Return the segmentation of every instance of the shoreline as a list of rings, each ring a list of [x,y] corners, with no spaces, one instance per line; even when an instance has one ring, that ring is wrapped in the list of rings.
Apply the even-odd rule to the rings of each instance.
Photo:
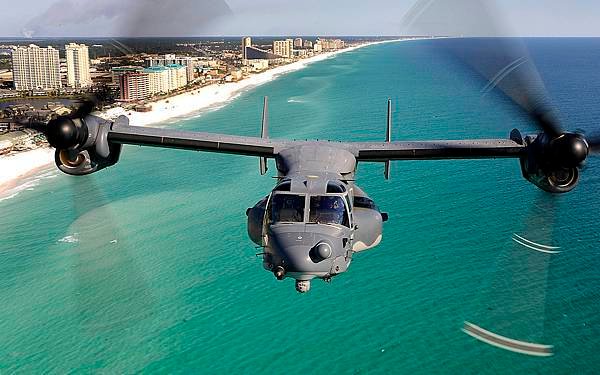
[[[109,119],[114,119],[121,115],[128,116],[131,126],[147,126],[152,124],[163,123],[181,117],[186,117],[213,107],[224,105],[244,92],[272,81],[279,77],[288,73],[300,70],[313,63],[329,59],[343,53],[378,44],[406,41],[414,39],[395,39],[375,42],[370,42],[330,52],[323,53],[315,56],[253,74],[237,82],[210,85],[156,101],[147,103],[153,109],[148,112],[137,112],[119,107],[96,113],[97,116]],[[33,150],[21,152],[7,156],[0,156],[0,202],[15,196],[20,192],[28,188],[27,180],[38,174],[54,167],[54,149],[41,147]]]
[[[111,120],[123,114],[129,118],[131,126],[146,126],[167,121],[176,118],[185,116],[223,104],[228,102],[243,92],[272,81],[282,75],[300,70],[313,63],[329,59],[339,54],[377,44],[400,41],[404,39],[370,42],[335,51],[322,53],[315,56],[272,68],[262,72],[253,74],[237,82],[210,85],[170,97],[147,103],[153,109],[148,112],[142,112],[128,111],[120,107],[110,109],[97,115]]]

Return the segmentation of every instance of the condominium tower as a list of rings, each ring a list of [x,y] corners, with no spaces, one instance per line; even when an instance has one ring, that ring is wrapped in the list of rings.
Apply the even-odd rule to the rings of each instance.
[[[195,78],[195,69],[196,59],[191,57],[183,56],[179,56],[172,54],[167,54],[158,56],[147,58],[147,67],[163,66],[176,65],[180,65],[185,67],[186,75],[186,84],[189,82],[193,82]]]
[[[287,58],[288,58],[292,57],[293,53],[293,39],[291,43],[290,44],[290,39],[287,40],[279,40],[273,41],[273,54]]]
[[[71,43],[65,46],[67,67],[67,85],[74,88],[84,88],[92,85],[92,82],[90,74],[90,67],[88,47],[84,44],[79,44]]]
[[[61,89],[59,51],[51,47],[43,48],[32,44],[26,47],[15,47],[12,51],[12,61],[14,85],[16,90],[56,89]]]
[[[247,60],[248,59],[246,47],[250,47],[252,46],[251,37],[246,37],[242,38],[242,58],[243,60]]]

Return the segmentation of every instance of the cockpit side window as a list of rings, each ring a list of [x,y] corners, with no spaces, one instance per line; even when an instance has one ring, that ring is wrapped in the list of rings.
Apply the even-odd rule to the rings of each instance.
[[[277,194],[272,196],[271,207],[271,221],[275,223],[281,222],[285,223],[296,222],[304,222],[305,196],[290,194]]]
[[[337,224],[349,227],[349,220],[344,198],[337,196],[312,196],[310,199],[309,223],[326,224]]]
[[[379,211],[379,209],[375,203],[374,201],[369,198],[365,197],[355,196],[354,199],[354,207],[361,208],[366,208],[375,210]]]

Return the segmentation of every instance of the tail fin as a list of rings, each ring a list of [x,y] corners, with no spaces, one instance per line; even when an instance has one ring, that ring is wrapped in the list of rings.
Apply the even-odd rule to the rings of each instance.
[[[392,119],[392,100],[388,98],[387,113],[387,121],[386,138],[386,142],[389,143],[391,142]],[[390,177],[390,160],[386,160],[388,161],[385,161],[384,172],[385,179],[389,179]]]
[[[268,139],[268,97],[265,95],[264,100],[262,117],[261,134],[261,138]],[[267,157],[260,157],[260,174],[265,175],[268,169],[267,161]]]

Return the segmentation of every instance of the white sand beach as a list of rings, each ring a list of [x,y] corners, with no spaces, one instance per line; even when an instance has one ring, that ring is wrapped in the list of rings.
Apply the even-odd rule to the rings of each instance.
[[[210,85],[188,92],[150,103],[152,110],[148,112],[141,112],[129,111],[119,107],[95,114],[108,119],[113,119],[121,115],[128,116],[131,126],[147,126],[151,124],[163,123],[171,119],[184,116],[226,103],[244,91],[269,82],[281,75],[301,69],[312,63],[330,58],[336,55],[371,45],[397,41],[401,40],[384,41],[367,43],[332,52],[324,53],[289,64],[277,67],[248,77],[237,82]],[[46,148],[41,148],[8,156],[0,156],[0,197],[13,195],[22,189],[25,179],[54,166],[54,150]]]

